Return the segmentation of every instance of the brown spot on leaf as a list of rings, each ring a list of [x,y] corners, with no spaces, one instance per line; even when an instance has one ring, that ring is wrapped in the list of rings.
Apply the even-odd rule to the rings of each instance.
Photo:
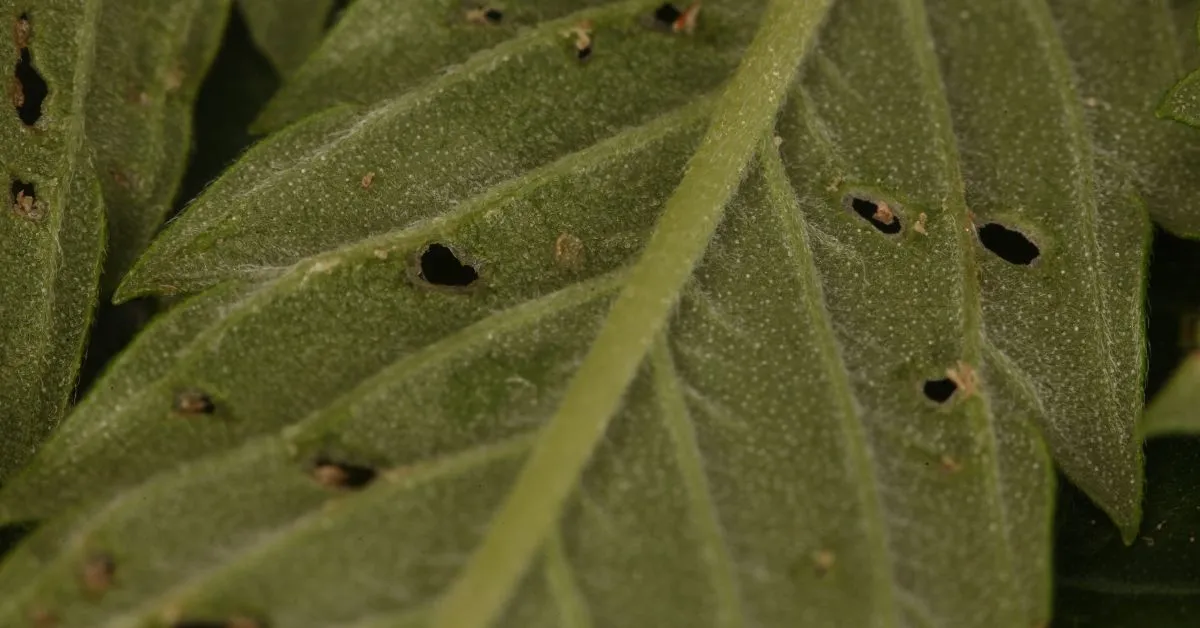
[[[215,412],[215,404],[209,395],[199,390],[190,389],[181,391],[176,394],[173,406],[174,411],[184,416],[192,417],[211,414]]]
[[[82,584],[86,592],[97,595],[102,594],[112,586],[116,568],[116,564],[113,558],[106,554],[96,554],[91,556],[85,561],[81,575]]]
[[[918,218],[913,228],[916,232],[922,235],[928,235],[926,228],[927,220],[928,218],[926,213],[922,212],[918,215]]]
[[[361,187],[364,189],[369,189],[372,185],[376,176],[375,172],[369,172],[363,176],[361,180]]]
[[[952,457],[947,454],[943,454],[940,459],[941,468],[945,471],[951,473],[956,473],[962,470],[962,464]]]
[[[823,549],[813,553],[813,560],[815,571],[818,576],[824,576],[834,567],[836,560],[836,556],[831,550]]]
[[[314,465],[311,473],[314,480],[323,487],[334,489],[357,489],[362,488],[373,481],[377,475],[377,470],[367,467],[323,460],[318,460]]]
[[[26,49],[30,42],[32,31],[32,27],[27,15],[20,15],[14,24],[13,31],[14,43],[18,51]]]
[[[554,255],[556,264],[561,268],[572,271],[579,270],[584,263],[586,252],[583,242],[576,236],[564,232],[556,239],[554,247]]]
[[[964,397],[969,397],[975,395],[978,389],[978,377],[974,368],[970,365],[963,361],[958,361],[955,367],[947,369],[946,374],[947,378],[953,382]]]

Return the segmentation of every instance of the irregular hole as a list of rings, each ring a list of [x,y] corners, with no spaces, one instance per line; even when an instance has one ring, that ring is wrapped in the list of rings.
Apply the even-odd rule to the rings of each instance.
[[[39,217],[39,205],[36,198],[36,190],[34,185],[17,179],[13,179],[10,188],[10,200],[13,211],[24,218],[35,219]]]
[[[209,415],[214,413],[216,409],[215,403],[210,396],[200,390],[184,390],[177,393],[173,403],[173,410],[178,413],[187,416]]]
[[[452,287],[466,287],[472,285],[479,277],[477,272],[472,266],[462,263],[450,248],[440,244],[431,244],[422,254],[420,258],[420,279],[434,285]]]
[[[43,103],[49,92],[48,85],[33,65],[28,43],[31,35],[31,28],[28,15],[23,13],[18,20],[14,30],[14,38],[20,53],[14,72],[15,82],[12,95],[13,103],[22,122],[28,126],[33,126],[41,117]]]
[[[466,17],[469,22],[480,24],[488,24],[495,25],[501,23],[504,17],[503,11],[497,9],[488,7],[478,7],[467,11]]]
[[[312,476],[317,483],[327,488],[342,489],[360,489],[371,483],[377,477],[377,471],[369,467],[337,462],[326,459],[318,459],[314,464],[312,470]]]
[[[664,3],[657,8],[654,13],[654,20],[656,24],[661,27],[668,28],[672,27],[674,24],[683,14],[680,10],[671,3]]]
[[[2,525],[0,525],[0,560],[13,549],[25,538],[35,530],[37,522],[18,522]]]
[[[988,223],[978,229],[978,236],[983,246],[1008,262],[1017,265],[1030,265],[1039,257],[1040,253],[1038,246],[1022,233],[1005,227],[996,223]]]
[[[867,221],[880,232],[890,235],[899,233],[902,227],[900,219],[889,204],[862,198],[852,197],[848,200],[850,209]]]
[[[926,397],[939,404],[944,403],[951,398],[958,388],[954,381],[948,378],[943,379],[929,380],[924,383],[923,387],[923,391]]]

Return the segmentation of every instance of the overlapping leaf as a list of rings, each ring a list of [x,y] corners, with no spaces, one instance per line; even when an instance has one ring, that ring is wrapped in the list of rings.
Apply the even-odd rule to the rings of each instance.
[[[106,265],[112,288],[149,242],[171,208],[187,162],[191,142],[192,108],[202,78],[215,55],[228,14],[229,0],[126,0],[103,3],[97,25],[96,65],[86,104],[87,127],[106,204],[110,238]]]
[[[245,17],[254,41],[274,65],[279,72],[286,75],[296,70],[322,39],[327,24],[338,0],[239,0],[239,5]]]
[[[8,177],[9,199],[0,212],[0,266],[4,268],[0,286],[0,480],[24,462],[63,414],[72,387],[96,295],[104,244],[104,211],[84,135],[84,103],[91,75],[97,4],[83,0],[50,0],[34,3],[6,1],[0,4],[0,20],[11,38],[5,45],[11,99],[0,118],[0,157]]]
[[[274,625],[700,625],[1035,626],[1049,618],[1050,449],[1062,467],[1130,533],[1137,528],[1140,475],[1141,288],[1148,226],[1141,175],[1107,111],[1135,112],[1134,97],[1093,84],[1130,60],[1111,42],[1148,39],[1168,23],[1166,8],[1127,10],[1088,0],[837,2],[776,120],[776,105],[823,4],[775,2],[754,45],[742,54],[762,16],[756,4],[709,2],[693,35],[653,25],[654,2],[536,3],[529,17],[563,16],[514,33],[472,22],[408,31],[412,61],[387,74],[358,73],[360,84],[296,92],[275,109],[281,121],[370,88],[369,108],[338,107],[273,136],[249,153],[166,231],[123,286],[121,294],[200,292],[138,339],[29,470],[0,493],[3,521],[37,519],[68,509],[11,556],[0,577],[14,592],[0,609],[3,622],[43,610],[82,625],[135,625],[167,617],[261,617]],[[381,2],[359,0],[296,81],[301,84],[342,47],[389,40]],[[979,229],[994,222],[1025,234],[1039,249],[1034,265],[1015,266],[979,244]],[[323,488],[305,472],[320,460],[372,467],[381,475],[357,494]],[[76,574],[95,555],[113,559],[117,575],[99,603],[80,597]],[[875,203],[882,231],[852,211],[854,198]],[[201,391],[212,414],[180,406],[182,391]],[[444,270],[469,280],[478,275],[466,288],[432,285]],[[577,41],[589,29],[594,53],[581,64]],[[410,15],[455,14],[448,2]],[[929,398],[947,386],[958,390],[942,405]],[[522,24],[522,6],[504,18]]]

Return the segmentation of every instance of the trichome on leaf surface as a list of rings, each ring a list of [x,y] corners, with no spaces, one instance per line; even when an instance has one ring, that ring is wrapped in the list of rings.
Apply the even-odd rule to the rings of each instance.
[[[353,0],[0,0],[0,18],[11,25],[11,116],[0,116],[0,156],[11,177],[11,206],[0,226],[0,626],[567,626],[931,626],[980,627],[1198,625],[1200,613],[1195,477],[1200,245],[1200,143],[1197,79],[1196,0],[717,0],[675,5],[643,0]],[[95,308],[132,300],[158,313],[124,348]],[[102,376],[75,387],[88,332]]]

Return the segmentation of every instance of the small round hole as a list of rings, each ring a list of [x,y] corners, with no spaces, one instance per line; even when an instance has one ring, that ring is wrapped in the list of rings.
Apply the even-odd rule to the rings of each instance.
[[[957,390],[957,386],[951,379],[945,378],[944,379],[930,380],[926,381],[923,386],[923,392],[927,398],[939,404],[947,402],[954,394]]]
[[[1039,247],[1026,236],[1019,231],[1013,230],[996,223],[988,223],[978,228],[978,236],[984,247],[1006,261],[1016,265],[1030,265],[1039,257],[1040,253]]]

